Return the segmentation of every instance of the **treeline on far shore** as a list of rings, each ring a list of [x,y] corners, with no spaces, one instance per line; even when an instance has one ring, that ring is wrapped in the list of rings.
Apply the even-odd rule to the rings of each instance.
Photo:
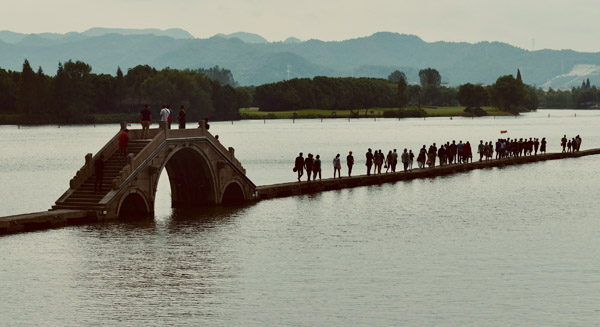
[[[218,67],[180,70],[168,68],[158,70],[147,65],[138,65],[124,73],[117,67],[115,75],[93,73],[91,66],[83,62],[70,60],[59,64],[55,75],[46,75],[40,67],[36,73],[26,59],[21,72],[0,69],[0,124],[33,124],[56,123],[64,124],[117,122],[122,120],[137,121],[138,112],[148,103],[157,118],[161,104],[169,105],[174,110],[185,104],[189,122],[207,118],[214,120],[234,120],[246,117],[240,115],[240,108],[257,107],[266,112],[311,109],[336,111],[342,117],[341,111],[350,111],[350,117],[360,117],[373,108],[398,108],[392,111],[388,110],[382,114],[392,117],[419,117],[428,115],[423,107],[463,106],[465,114],[474,116],[487,115],[483,107],[494,107],[505,113],[513,114],[538,108],[599,108],[600,91],[587,80],[569,90],[545,90],[524,84],[519,70],[513,75],[500,76],[493,85],[464,84],[455,88],[442,85],[442,77],[436,69],[428,68],[419,71],[419,84],[408,85],[405,74],[399,71],[392,72],[387,79],[378,78],[330,77],[299,78],[257,86],[238,87],[230,70]]]
[[[326,77],[302,78],[257,86],[252,104],[264,111],[284,111],[308,109],[335,110],[356,110],[356,116],[360,116],[358,109],[373,108],[397,108],[429,106],[464,106],[466,113],[474,115],[486,115],[483,106],[493,106],[504,112],[515,114],[540,107],[561,109],[565,108],[596,108],[600,100],[600,92],[596,86],[591,86],[588,80],[582,82],[582,86],[568,90],[544,90],[527,85],[523,83],[520,71],[516,71],[516,77],[512,75],[500,76],[493,85],[483,85],[467,83],[456,87],[443,86],[441,74],[435,69],[427,68],[419,72],[420,84],[407,85],[405,74],[399,71],[392,72],[387,79],[367,78],[336,78]],[[413,116],[425,115],[421,110],[411,110]]]
[[[159,71],[147,65],[140,65],[130,69],[124,74],[118,67],[115,76],[104,74],[94,74],[90,65],[80,61],[70,61],[59,63],[55,76],[46,75],[40,67],[36,73],[26,59],[21,72],[9,71],[0,68],[0,123],[29,124],[59,123],[63,124],[108,122],[122,120],[135,121],[144,104],[150,104],[156,120],[161,104],[168,104],[176,111],[180,105],[185,105],[189,122],[205,118],[220,120],[240,119],[239,108],[251,106],[251,96],[246,88],[234,87],[235,82],[230,71],[217,66],[209,69],[179,70],[166,68]]]

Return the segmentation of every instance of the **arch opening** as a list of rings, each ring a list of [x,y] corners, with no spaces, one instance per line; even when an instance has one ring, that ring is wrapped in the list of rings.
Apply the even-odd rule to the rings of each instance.
[[[225,205],[230,204],[235,204],[243,202],[245,199],[243,191],[239,184],[238,184],[234,182],[229,184],[224,191],[221,203]]]
[[[150,215],[147,205],[143,198],[140,194],[132,193],[127,195],[121,204],[119,211],[119,218],[144,217],[146,217]]]
[[[204,206],[216,203],[213,178],[207,161],[199,152],[191,148],[185,148],[178,151],[169,158],[165,166],[171,189],[171,207]]]

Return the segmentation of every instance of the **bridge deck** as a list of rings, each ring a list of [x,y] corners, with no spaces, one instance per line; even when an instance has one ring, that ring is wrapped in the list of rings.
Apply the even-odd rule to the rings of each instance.
[[[600,149],[592,149],[578,152],[564,153],[552,153],[534,156],[526,156],[514,158],[509,158],[461,164],[455,164],[432,168],[416,169],[406,172],[385,173],[366,175],[358,175],[350,177],[344,177],[335,179],[331,178],[308,182],[306,180],[306,175],[303,176],[302,182],[294,182],[260,186],[256,189],[258,199],[264,199],[314,193],[323,191],[386,183],[399,181],[433,177],[480,169],[530,163],[535,162],[600,154]],[[364,172],[365,168],[360,166],[355,166],[355,172]]]

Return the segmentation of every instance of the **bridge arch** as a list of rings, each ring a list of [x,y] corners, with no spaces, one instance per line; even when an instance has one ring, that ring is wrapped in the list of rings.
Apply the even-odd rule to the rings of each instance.
[[[235,180],[226,185],[222,194],[220,203],[225,204],[239,203],[244,201],[245,197],[242,184],[239,181]]]
[[[167,173],[171,190],[171,204],[173,207],[180,206],[196,206],[216,204],[218,199],[217,185],[214,172],[207,155],[198,146],[187,144],[182,144],[172,149],[164,159],[161,164],[158,170],[159,175],[164,169]],[[153,193],[152,198],[155,199],[159,178],[156,178],[153,187]]]
[[[146,197],[144,193],[137,189],[131,189],[128,193],[124,194],[121,198],[119,202],[118,211],[118,217],[145,216],[150,215],[154,211]]]

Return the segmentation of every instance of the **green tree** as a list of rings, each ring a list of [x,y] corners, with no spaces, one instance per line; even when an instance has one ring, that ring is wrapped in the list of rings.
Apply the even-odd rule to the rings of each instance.
[[[501,110],[507,112],[517,114],[524,105],[526,98],[526,93],[525,88],[522,82],[520,82],[511,75],[506,75],[498,78],[496,82],[492,87],[491,97],[490,99],[493,104]]]
[[[149,65],[139,65],[135,67],[128,69],[125,79],[127,86],[132,97],[136,100],[139,105],[142,101],[142,92],[141,88],[143,83],[148,79],[153,77],[157,75],[157,70]]]
[[[16,103],[18,86],[17,77],[19,73],[17,72],[13,73],[0,68],[0,111],[15,112],[17,107]]]
[[[441,84],[441,76],[439,72],[435,69],[431,68],[427,68],[419,71],[419,75],[420,83],[422,88],[426,88],[427,86],[432,85],[438,88]]]
[[[115,80],[114,83],[114,92],[115,102],[120,105],[121,101],[127,96],[127,85],[122,71],[120,67],[118,67]]]
[[[460,104],[468,108],[480,108],[487,103],[488,99],[488,95],[484,87],[480,85],[475,85],[468,83],[459,86],[457,95],[456,97]]]
[[[36,103],[37,95],[37,85],[36,76],[30,65],[28,60],[26,59],[23,64],[23,66],[19,81],[16,100],[17,106],[19,112],[26,117],[32,116],[37,110]]]
[[[388,81],[392,82],[393,83],[397,83],[401,80],[404,80],[406,83],[407,79],[405,73],[398,70],[393,71],[388,77]]]
[[[399,108],[403,108],[407,106],[408,100],[409,100],[407,91],[408,87],[405,76],[400,76],[400,77],[397,83],[396,101]]]

